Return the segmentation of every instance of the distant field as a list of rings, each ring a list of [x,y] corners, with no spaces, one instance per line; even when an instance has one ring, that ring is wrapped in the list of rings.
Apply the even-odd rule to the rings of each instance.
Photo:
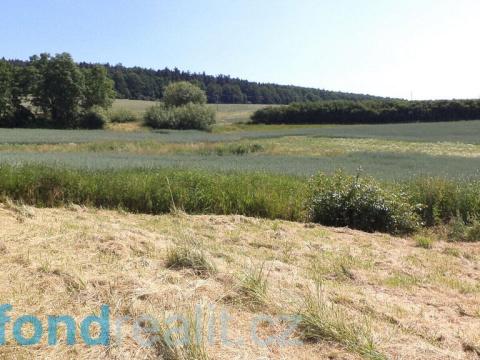
[[[199,169],[217,171],[263,172],[294,175],[302,177],[310,176],[320,171],[331,173],[336,170],[343,169],[353,174],[360,168],[367,174],[383,180],[400,180],[407,179],[417,176],[436,176],[459,179],[470,179],[480,177],[480,158],[473,158],[442,156],[432,156],[421,154],[367,153],[357,152],[333,157],[325,156],[314,157],[310,156],[264,155],[259,154],[243,155],[232,155],[170,154],[161,156],[126,153],[96,152],[46,153],[36,153],[14,152],[8,153],[0,152],[0,162],[13,164],[30,163],[39,163],[77,168],[85,168],[97,170],[108,169],[145,168],[149,169],[168,168]]]
[[[245,123],[251,113],[262,105],[223,105],[218,106],[218,117],[223,119],[212,132],[163,130],[152,131],[137,124],[128,131],[92,130],[4,129],[0,129],[0,162],[17,163],[53,163],[63,166],[98,169],[113,168],[193,168],[217,171],[260,171],[305,177],[320,171],[331,172],[339,168],[354,173],[361,167],[366,173],[381,179],[404,179],[420,175],[427,175],[454,178],[480,178],[480,121],[461,121],[457,122],[390,125],[253,125]],[[145,101],[117,100],[113,109],[126,108],[139,114],[154,103]]]
[[[209,106],[217,110],[217,122],[223,124],[229,124],[249,121],[251,115],[255,111],[265,106],[266,105],[238,104],[209,104]],[[157,103],[154,101],[130,100],[118,99],[113,103],[113,110],[123,109],[127,109],[141,116],[150,107]]]
[[[430,142],[441,141],[455,142],[475,144],[480,144],[480,121],[467,121],[449,122],[427,123],[394,124],[376,125],[349,125],[330,127],[322,129],[320,136],[335,137],[360,138],[375,138],[414,141],[426,141]]]
[[[190,130],[185,131],[165,130],[129,132],[119,132],[104,130],[59,130],[37,129],[0,129],[0,144],[49,143],[57,143],[103,141],[123,141],[156,140],[168,142],[227,141],[242,139],[275,138],[290,136],[297,136],[327,138],[353,138],[395,140],[414,142],[455,142],[467,144],[480,144],[480,120],[478,121],[389,125],[352,125],[318,126],[292,125],[239,125],[233,126],[225,125],[212,133]]]

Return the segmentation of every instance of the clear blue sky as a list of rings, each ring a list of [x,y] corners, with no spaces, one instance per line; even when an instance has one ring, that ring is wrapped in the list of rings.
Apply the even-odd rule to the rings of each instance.
[[[70,52],[77,61],[121,63],[125,65],[158,68],[171,67],[212,74],[225,74],[257,81],[299,85],[396,97],[410,98],[412,91],[414,99],[437,98],[480,98],[480,0],[155,0],[2,0],[0,7],[0,57],[27,59],[30,55],[43,52]]]

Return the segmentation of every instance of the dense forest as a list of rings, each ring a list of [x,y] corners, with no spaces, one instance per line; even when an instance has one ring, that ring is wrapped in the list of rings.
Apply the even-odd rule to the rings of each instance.
[[[383,100],[367,100],[365,101],[331,101],[295,103],[288,106],[276,107],[268,107],[258,110],[252,117],[253,123],[278,124],[378,124],[387,123],[447,121],[466,120],[480,120],[480,100],[449,100],[427,101]]]
[[[267,84],[248,81],[224,75],[213,76],[202,73],[193,73],[186,71],[181,71],[176,68],[172,70],[167,68],[160,70],[147,69],[139,67],[126,67],[119,65],[102,64],[107,70],[108,75],[114,82],[117,98],[144,100],[155,100],[163,98],[163,91],[169,83],[180,81],[187,81],[195,84],[207,92],[208,103],[241,103],[264,104],[289,104],[293,102],[328,100],[353,100],[374,99],[379,98],[373,96],[324,90],[287,85]],[[18,66],[27,66],[28,62],[21,60],[9,60],[11,64]],[[82,68],[89,68],[98,66],[100,64],[91,64],[82,62],[78,64]]]

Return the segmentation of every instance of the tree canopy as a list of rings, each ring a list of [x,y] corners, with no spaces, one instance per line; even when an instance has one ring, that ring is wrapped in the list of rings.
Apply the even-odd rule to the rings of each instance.
[[[108,108],[111,104],[115,95],[113,87],[114,83],[108,76],[107,70],[101,66],[95,66],[88,68],[80,68],[68,53],[54,55],[44,54],[32,56],[29,62],[14,66],[10,62],[0,61],[0,126],[25,127],[26,126],[66,128],[88,127],[96,122],[92,120],[92,110],[97,107]]]
[[[469,120],[475,120],[480,119],[480,100],[439,100],[435,101],[375,100],[365,101],[332,101],[297,103],[288,106],[268,107],[256,111],[251,118],[254,123],[276,124],[376,124],[389,123],[424,122]]]
[[[200,87],[196,86],[191,83],[184,81],[179,81],[181,82],[172,83],[166,87],[163,98],[163,102],[168,106],[179,106],[186,105],[190,103],[197,104],[204,104],[208,101],[205,92]]]

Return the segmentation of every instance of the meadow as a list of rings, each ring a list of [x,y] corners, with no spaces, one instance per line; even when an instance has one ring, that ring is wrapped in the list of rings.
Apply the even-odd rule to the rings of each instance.
[[[112,320],[125,317],[123,343],[108,347],[87,347],[82,344],[49,346],[45,335],[36,347],[0,346],[0,355],[7,358],[26,358],[38,355],[53,358],[121,358],[189,360],[245,358],[308,358],[383,359],[403,357],[420,359],[447,358],[474,359],[480,353],[478,329],[480,319],[478,275],[480,228],[480,143],[480,121],[428,124],[339,126],[247,125],[253,107],[219,106],[219,117],[225,118],[210,131],[151,131],[140,123],[110,124],[106,130],[64,130],[0,129],[0,254],[7,265],[0,280],[11,285],[0,289],[0,303],[14,303],[19,313],[71,314],[76,320],[97,312],[102,304],[110,304]],[[153,346],[144,349],[126,328],[135,326],[134,319],[146,313],[160,320],[175,312],[191,320],[187,330],[193,336],[197,304],[205,308],[212,304],[232,315],[231,335],[248,339],[251,321],[259,316],[287,314],[301,319],[291,338],[304,344],[284,347],[278,340],[266,347],[250,342],[224,347],[218,342],[193,342],[172,346],[162,340],[169,327],[155,329]],[[264,338],[288,327],[285,322],[257,326]],[[149,103],[137,101],[118,101],[114,104],[141,114]]]
[[[229,124],[241,122],[248,122],[251,114],[255,111],[264,107],[264,105],[258,104],[209,104],[208,106],[216,110],[218,114],[217,119],[217,123],[224,124]],[[118,99],[113,102],[112,111],[115,111],[123,109],[128,109],[140,117],[144,114],[147,109],[152,106],[152,101]]]

